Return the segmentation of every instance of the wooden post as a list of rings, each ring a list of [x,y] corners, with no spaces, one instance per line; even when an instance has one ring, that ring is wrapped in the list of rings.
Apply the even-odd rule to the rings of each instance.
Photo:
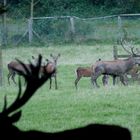
[[[75,29],[74,22],[74,18],[72,17],[70,17],[71,30],[71,38],[73,41],[75,34]]]
[[[31,17],[28,21],[28,27],[29,39],[29,43],[32,43],[33,36],[32,27],[32,20]]]
[[[0,44],[0,86],[2,86],[3,80],[3,67],[2,54],[2,46]]]
[[[2,54],[2,46],[5,46],[3,47],[7,46],[7,30],[6,17],[6,12],[5,12],[2,17],[3,23],[3,32],[2,39],[2,43],[0,43],[0,86],[2,86],[3,82],[3,67]],[[4,8],[6,6],[7,2],[8,1],[4,0],[4,4],[3,2]]]
[[[121,30],[122,28],[122,23],[121,16],[118,16],[118,29]]]
[[[121,36],[122,24],[121,16],[118,16],[118,30],[119,34],[118,32],[118,37],[120,40]]]
[[[117,46],[113,46],[113,56],[115,60],[118,59],[118,53]]]
[[[34,0],[31,0],[30,13],[30,19],[28,21],[28,25],[29,39],[29,43],[32,43],[33,35],[33,31],[32,33],[33,29],[32,30],[33,26],[32,28],[33,22],[33,12],[34,4]]]
[[[6,17],[7,19],[6,11],[2,16],[2,21],[3,19],[2,23],[3,21],[3,28],[2,31],[3,29],[2,33],[3,31],[2,40],[2,46],[6,47],[7,45],[7,28]],[[8,1],[4,0],[3,5],[6,6],[7,2]]]
[[[118,58],[118,51],[117,46],[113,46],[113,56],[116,61]],[[118,76],[116,79],[116,83],[118,84],[120,80],[120,78]]]

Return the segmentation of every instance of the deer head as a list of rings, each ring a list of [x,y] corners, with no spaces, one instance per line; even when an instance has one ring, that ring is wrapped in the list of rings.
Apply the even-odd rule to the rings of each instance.
[[[59,54],[55,56],[52,54],[49,55],[52,57],[52,58],[55,65],[56,67],[58,59],[60,56],[60,52]]]

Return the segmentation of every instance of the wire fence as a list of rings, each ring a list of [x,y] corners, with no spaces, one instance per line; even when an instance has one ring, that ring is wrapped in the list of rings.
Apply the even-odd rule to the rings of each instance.
[[[125,33],[124,32],[124,28],[126,32],[127,30],[127,37],[137,43],[139,43],[140,33],[139,28],[140,30],[140,14],[129,14],[115,15],[102,17],[92,18],[81,18],[73,16],[69,16],[47,17],[42,17],[24,18],[26,17],[21,18],[21,13],[19,13],[20,17],[19,19],[17,13],[15,17],[14,16],[10,17],[8,15],[6,16],[5,25],[3,22],[3,18],[1,18],[0,23],[0,36],[2,37],[1,42],[4,43],[9,44],[13,46],[19,45],[27,43],[39,44],[45,43],[43,44],[56,43],[65,43],[74,42],[79,43],[86,42],[90,42],[90,41],[98,43],[114,43],[118,41]]]

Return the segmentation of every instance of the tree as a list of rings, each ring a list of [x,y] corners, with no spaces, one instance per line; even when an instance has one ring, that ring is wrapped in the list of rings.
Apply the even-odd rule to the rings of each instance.
[[[0,44],[0,85],[2,85],[2,49]],[[4,14],[2,13],[6,12],[6,8],[4,6],[0,5],[0,14]]]

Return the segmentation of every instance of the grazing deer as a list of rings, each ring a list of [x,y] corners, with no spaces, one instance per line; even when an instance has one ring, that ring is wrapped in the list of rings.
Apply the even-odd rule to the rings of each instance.
[[[24,73],[25,71],[20,63],[16,61],[10,61],[12,62],[8,63],[7,68],[8,66],[8,70],[9,72],[7,76],[8,78],[8,83],[10,86],[10,77],[15,84],[16,84],[15,77],[16,74],[20,75],[21,74],[16,71],[15,70],[15,69],[20,70],[22,70]],[[26,64],[26,66],[29,70],[30,65],[31,64]]]
[[[77,85],[79,81],[82,77],[91,77],[92,71],[91,67],[78,67],[76,70],[76,75],[75,86],[77,90]],[[102,79],[103,84],[104,86],[108,84],[108,80],[109,76],[108,75],[104,75]]]
[[[105,139],[110,140],[121,140],[119,139],[127,140],[131,140],[131,133],[127,128],[116,125],[98,124],[90,124],[86,126],[84,126],[80,128],[71,129],[58,132],[44,132],[36,130],[32,130],[24,131],[20,129],[15,125],[13,124],[18,122],[22,114],[21,107],[25,105],[38,89],[51,77],[54,72],[48,73],[44,70],[42,74],[40,76],[40,70],[42,57],[40,54],[38,58],[38,63],[34,66],[31,62],[29,69],[28,69],[27,65],[22,62],[18,60],[25,72],[24,71],[15,69],[15,71],[19,73],[25,78],[27,82],[26,87],[23,93],[22,94],[21,83],[19,79],[19,91],[17,97],[13,103],[7,107],[7,102],[6,97],[5,97],[3,110],[0,113],[0,128],[1,136],[0,134],[1,139],[12,139],[18,139],[22,140],[29,139],[40,140],[38,139],[45,140],[65,140],[69,139],[78,140],[84,139],[86,140],[88,139],[101,140]]]
[[[8,84],[10,85],[10,77],[12,81],[16,84],[17,84],[15,80],[16,73],[18,75],[19,75],[21,74],[16,71],[15,70],[15,69],[19,70],[23,70],[21,71],[25,72],[22,66],[19,62],[15,61],[11,61],[11,62],[7,64],[7,67],[9,72],[7,76],[8,80]],[[32,59],[35,61],[32,63],[36,64],[37,63],[37,59],[36,61],[34,56],[32,56]],[[26,64],[26,66],[29,70],[30,65],[31,64]]]
[[[113,78],[113,85],[115,85],[115,80],[118,75],[120,77],[120,81],[125,85],[127,85],[127,82],[125,81],[126,73],[132,69],[136,64],[140,64],[140,58],[137,58],[133,57],[137,54],[134,51],[134,47],[131,46],[131,52],[130,52],[127,50],[131,55],[129,58],[122,60],[105,61],[100,61],[95,63],[92,67],[92,73],[91,80],[94,86],[95,83],[97,88],[98,87],[100,86],[97,83],[97,79],[100,75],[104,74],[111,75]],[[125,46],[121,40],[122,47],[125,49],[126,49]]]

